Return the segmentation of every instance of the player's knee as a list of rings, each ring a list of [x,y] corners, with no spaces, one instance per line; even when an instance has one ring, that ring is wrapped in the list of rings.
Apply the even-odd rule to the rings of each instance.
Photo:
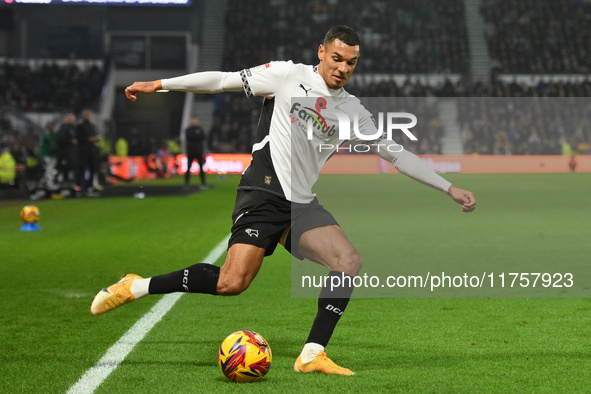
[[[353,252],[348,253],[340,258],[338,266],[335,270],[343,272],[351,276],[356,276],[361,269],[363,262],[362,256],[356,251],[351,251]]]
[[[357,275],[361,269],[363,264],[363,259],[361,255],[357,252],[356,251],[352,257],[351,255],[351,268],[353,272],[352,275]]]

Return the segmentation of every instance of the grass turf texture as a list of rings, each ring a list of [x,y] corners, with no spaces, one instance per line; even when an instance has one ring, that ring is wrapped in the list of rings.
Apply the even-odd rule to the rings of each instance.
[[[186,294],[99,388],[97,393],[228,392],[314,392],[343,391],[460,392],[587,391],[591,354],[588,325],[591,302],[587,299],[356,299],[351,302],[326,350],[336,362],[357,372],[353,378],[292,373],[293,364],[307,336],[315,312],[316,300],[290,298],[290,256],[279,247],[274,256],[266,259],[256,280],[242,296],[228,298]],[[148,276],[182,268],[203,258],[228,233],[237,177],[230,177],[211,190],[186,197],[79,199],[35,202],[41,211],[41,232],[20,232],[19,209],[29,201],[0,203],[0,377],[0,392],[66,392],[161,296],[151,296],[97,318],[90,315],[89,305],[96,292],[129,271]],[[363,254],[383,245],[405,246],[419,235],[429,246],[406,246],[409,259],[434,259],[444,265],[460,259],[488,258],[555,259],[587,261],[591,251],[586,228],[591,219],[587,196],[591,195],[590,174],[562,174],[558,175],[447,175],[448,179],[477,193],[478,211],[466,216],[447,198],[402,176],[323,176],[317,187],[321,201],[332,211]],[[254,384],[233,384],[218,369],[216,359],[218,346],[229,333],[241,329],[256,330],[270,342],[274,362],[266,378]],[[370,244],[346,212],[351,209],[361,210],[360,195],[396,220]],[[384,190],[386,194],[363,194],[370,184]]]

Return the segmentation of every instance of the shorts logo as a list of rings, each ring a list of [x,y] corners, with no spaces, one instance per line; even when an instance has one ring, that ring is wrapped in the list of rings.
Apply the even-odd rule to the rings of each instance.
[[[245,232],[251,237],[255,236],[256,237],[258,238],[259,234],[258,230],[248,228],[250,229],[245,229]]]
[[[271,183],[272,177],[270,176],[265,176],[265,178],[264,183],[268,185],[272,184]]]

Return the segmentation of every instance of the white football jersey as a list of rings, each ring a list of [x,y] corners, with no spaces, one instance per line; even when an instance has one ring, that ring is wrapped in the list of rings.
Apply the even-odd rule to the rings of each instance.
[[[355,126],[358,134],[368,136],[367,138],[377,140],[377,130],[371,114],[362,106],[358,99],[346,92],[344,88],[330,89],[317,71],[317,66],[298,64],[288,62],[273,62],[240,71],[244,91],[248,97],[257,96],[265,97],[252,152],[252,162],[245,172],[237,189],[254,189],[267,191],[281,196],[292,202],[301,203],[311,202],[315,196],[311,189],[318,178],[321,168],[341,144],[348,140],[354,141],[358,139],[353,131]],[[341,138],[339,131],[339,113],[345,115],[350,121],[351,138]]]

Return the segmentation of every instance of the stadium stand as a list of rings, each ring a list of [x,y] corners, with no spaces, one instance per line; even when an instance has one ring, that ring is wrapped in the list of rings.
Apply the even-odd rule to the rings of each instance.
[[[468,70],[468,58],[466,27],[463,15],[463,2],[401,1],[393,7],[380,0],[364,6],[360,1],[322,3],[311,1],[294,3],[278,0],[256,2],[231,1],[226,25],[229,32],[245,20],[253,28],[228,38],[225,49],[224,69],[230,71],[275,60],[291,59],[297,62],[314,63],[318,38],[313,34],[325,26],[345,20],[350,21],[363,37],[362,60],[355,73],[423,73],[454,72],[466,75]],[[497,72],[547,73],[588,72],[588,60],[582,47],[590,39],[587,27],[591,6],[576,0],[511,2],[507,0],[484,0],[480,10],[487,23],[486,28],[490,56]],[[356,84],[353,79],[346,89],[355,95],[364,97],[590,97],[591,84],[587,78],[583,82],[556,81],[546,77],[530,83],[497,79],[493,75],[490,81],[471,81],[468,76],[455,83],[448,79],[439,85],[431,86],[409,78],[403,83],[387,82]],[[583,124],[578,132],[546,133],[525,127],[517,134],[508,131],[504,125],[493,131],[482,130],[477,122],[466,122],[476,116],[474,107],[461,107],[458,123],[465,153],[514,154],[561,154],[563,142],[568,142],[576,152],[581,140],[591,141],[589,130]],[[233,95],[223,95],[218,101],[215,130],[228,130],[219,135],[216,147],[233,152],[236,146],[225,139],[238,129],[236,117],[220,116],[240,104],[254,111],[260,103],[239,104],[245,101]],[[429,127],[423,132],[423,144],[411,145],[417,154],[441,153],[442,127],[431,127],[442,121],[435,116],[429,118]],[[247,138],[248,130],[242,130],[241,139]]]
[[[579,0],[536,1],[482,0],[480,10],[485,22],[486,42],[493,72],[490,80],[471,80],[466,17],[463,0],[398,0],[393,7],[391,1],[334,0],[316,1],[261,0],[257,1],[228,0],[222,66],[224,71],[234,71],[275,60],[285,60],[313,64],[317,62],[316,49],[320,43],[318,33],[329,26],[345,21],[358,30],[362,38],[362,58],[355,75],[391,77],[374,82],[369,78],[352,79],[346,89],[359,97],[376,97],[425,98],[422,103],[442,103],[446,98],[515,98],[519,97],[562,98],[591,96],[590,61],[587,51],[591,37],[588,27],[591,16],[591,3]],[[105,79],[103,68],[95,65],[80,66],[75,62],[12,60],[0,59],[0,108],[26,113],[57,112],[77,112],[85,107],[96,108]],[[591,130],[580,114],[571,121],[575,126],[541,129],[536,126],[536,121],[552,122],[544,117],[550,112],[544,107],[536,108],[543,113],[538,120],[515,118],[514,125],[498,120],[498,127],[489,130],[476,120],[479,116],[491,117],[509,113],[511,101],[487,108],[478,107],[475,100],[458,107],[457,133],[461,138],[460,153],[521,154],[562,154],[564,144],[569,143],[573,152],[588,153],[585,144],[591,141]],[[260,98],[248,99],[238,93],[213,95],[213,110],[209,142],[210,151],[226,153],[249,153],[261,103]],[[413,151],[420,154],[445,153],[444,132],[442,114],[427,104],[416,110],[428,117],[428,127],[421,130],[421,144],[411,144]],[[36,144],[35,138],[23,136],[22,126],[13,124],[4,110],[0,124],[0,138],[19,145]],[[415,75],[436,75],[440,77],[434,84],[422,81]],[[528,73],[529,80],[513,78],[513,73]],[[581,78],[567,79],[577,73]],[[130,151],[136,150],[130,139]]]
[[[494,64],[494,71],[504,73],[543,73],[547,74],[566,73],[589,73],[591,69],[591,59],[589,55],[589,47],[591,40],[591,32],[589,28],[591,17],[591,3],[580,0],[555,0],[549,1],[527,0],[518,1],[506,0],[483,0],[481,12],[486,22],[486,32],[490,56]]]
[[[412,1],[408,0],[397,1],[395,8],[390,1],[378,0],[369,2],[361,0],[337,1],[299,1],[275,0],[251,1],[231,0],[226,20],[227,31],[232,31],[238,26],[249,26],[238,34],[229,34],[225,43],[225,52],[223,66],[226,71],[233,71],[262,64],[274,60],[288,60],[309,64],[316,62],[316,49],[321,42],[318,36],[318,31],[326,31],[328,26],[346,22],[363,36],[363,62],[357,70],[366,73],[436,73],[447,72],[462,73],[468,71],[468,52],[462,0],[450,0],[443,2],[435,0]]]
[[[584,141],[591,141],[591,129],[579,113],[573,122],[579,125],[578,129],[565,129],[559,134],[554,127],[534,128],[515,119],[516,124],[520,124],[520,131],[511,131],[503,121],[501,114],[507,114],[513,101],[501,100],[493,101],[461,100],[459,121],[464,147],[464,153],[497,154],[562,154],[562,141],[567,142],[577,151],[586,154],[586,149],[577,149],[578,146],[584,147]],[[506,83],[496,79],[487,84],[481,83],[467,84],[462,81],[455,84],[448,80],[440,86],[428,86],[416,80],[407,79],[403,84],[398,85],[395,81],[366,84],[362,86],[352,83],[347,90],[359,97],[393,97],[412,98],[425,97],[436,103],[437,98],[455,97],[501,98],[523,98],[530,97],[553,98],[591,97],[591,81],[587,80],[581,83],[541,82],[534,86],[514,82]],[[224,94],[218,96],[215,117],[215,126],[211,134],[213,141],[212,148],[220,152],[249,152],[251,133],[256,124],[256,116],[261,101],[256,99],[245,100],[241,94]],[[440,154],[443,134],[440,117],[433,111],[426,111],[420,105],[428,100],[415,101],[419,106],[415,111],[424,115],[423,119],[428,119],[428,127],[421,130],[420,144],[411,143],[406,137],[400,137],[400,144],[412,147],[413,152],[420,154]],[[476,120],[484,109],[488,115],[486,119],[493,119],[492,114],[497,111],[494,118],[500,119],[498,128],[492,130],[484,128],[483,123]],[[477,108],[474,103],[496,103],[496,109],[489,107]],[[551,108],[537,108],[547,118],[552,114]],[[543,119],[545,125],[552,125],[552,119]],[[235,114],[240,114],[239,119],[248,119],[248,122],[240,122]]]
[[[24,60],[0,60],[0,141],[8,145],[17,163],[18,174],[16,187],[23,188],[26,180],[36,179],[40,178],[41,161],[39,157],[39,147],[42,127],[34,124],[22,114],[78,112],[85,108],[96,108],[100,98],[105,76],[103,70],[97,63],[44,61]]]
[[[25,112],[48,112],[69,110],[77,112],[85,108],[95,108],[99,100],[104,81],[104,72],[96,65],[91,65],[83,69],[75,63],[70,63],[63,66],[53,62],[38,62],[24,61],[18,62],[0,61],[0,107],[7,106]]]
[[[505,155],[557,155],[590,154],[587,141],[591,141],[590,124],[589,119],[590,111],[584,100],[572,98],[542,98],[535,100],[520,98],[497,99],[485,98],[479,100],[461,99],[461,108],[459,121],[462,125],[462,134],[466,153]]]

